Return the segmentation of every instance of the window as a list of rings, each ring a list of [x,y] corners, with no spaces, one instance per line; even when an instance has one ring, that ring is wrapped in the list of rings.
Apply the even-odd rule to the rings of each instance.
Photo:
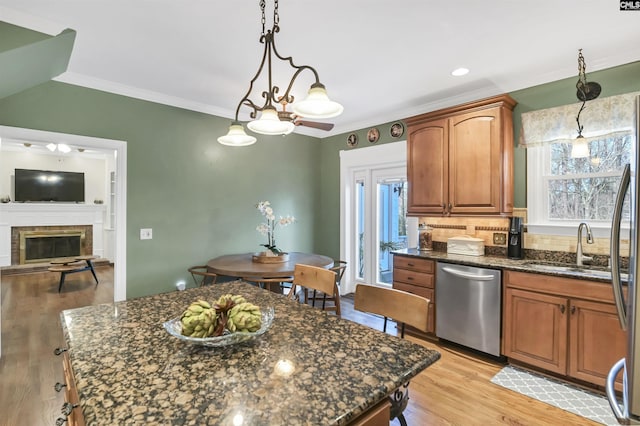
[[[587,104],[588,108],[598,113],[598,120],[585,119],[585,128],[592,132],[584,140],[588,147],[589,157],[571,158],[572,145],[577,132],[575,117],[580,105],[571,105],[523,114],[523,132],[530,139],[520,144],[527,148],[527,190],[528,230],[533,233],[572,235],[580,222],[587,220],[598,236],[608,236],[612,214],[623,168],[635,156],[634,107],[631,96],[604,98],[605,105]],[[629,210],[625,207],[624,213],[628,221]],[[619,114],[622,108],[628,108],[625,114]],[[623,98],[621,103],[612,98]]]

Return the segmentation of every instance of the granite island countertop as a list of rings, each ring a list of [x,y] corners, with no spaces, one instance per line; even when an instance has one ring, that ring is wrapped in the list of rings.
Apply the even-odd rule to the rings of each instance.
[[[468,255],[450,254],[440,251],[422,251],[414,248],[391,251],[395,255],[422,258],[442,262],[485,268],[489,268],[533,273],[604,282],[611,283],[611,271],[604,268],[592,267],[588,265],[584,267],[557,262],[529,259],[516,260],[497,256],[474,256]],[[562,265],[562,268],[553,268],[553,264]],[[623,275],[622,280],[626,282],[626,276]],[[543,268],[548,264],[550,268]]]
[[[240,418],[242,425],[345,425],[381,401],[395,389],[439,359],[439,353],[412,342],[391,336],[242,282],[237,281],[108,304],[68,310],[61,312],[61,323],[78,392],[80,407],[87,425],[137,424],[144,425],[217,425],[236,424]],[[275,316],[271,328],[263,335],[251,341],[228,347],[214,348],[192,345],[169,335],[163,327],[163,322],[180,315],[191,302],[198,299],[212,301],[227,293],[241,294],[258,305],[275,307]],[[288,360],[295,368],[290,375],[282,374],[275,366],[281,360]]]

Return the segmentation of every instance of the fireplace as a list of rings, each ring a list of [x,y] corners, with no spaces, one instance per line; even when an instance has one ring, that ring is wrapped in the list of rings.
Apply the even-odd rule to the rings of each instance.
[[[92,225],[79,225],[77,226],[52,226],[30,227],[12,227],[12,264],[25,264],[49,262],[54,259],[92,254]]]

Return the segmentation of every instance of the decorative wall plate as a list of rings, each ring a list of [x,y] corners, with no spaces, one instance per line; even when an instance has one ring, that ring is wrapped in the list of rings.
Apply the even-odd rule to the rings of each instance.
[[[377,128],[372,128],[368,131],[367,136],[367,138],[370,143],[374,143],[378,141],[380,136],[379,131]]]
[[[358,141],[358,139],[357,134],[353,133],[351,135],[350,133],[347,139],[347,145],[350,147],[354,147],[357,145]]]
[[[390,131],[390,135],[395,138],[397,138],[403,135],[404,131],[404,127],[402,123],[398,122],[396,122],[391,126]]]

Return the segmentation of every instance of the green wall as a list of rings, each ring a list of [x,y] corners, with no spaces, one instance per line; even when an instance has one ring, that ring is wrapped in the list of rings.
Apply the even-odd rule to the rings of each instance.
[[[277,244],[287,251],[313,251],[315,222],[318,208],[319,166],[317,161],[321,142],[315,138],[293,134],[283,137],[260,137],[256,145],[240,148],[228,147],[217,143],[217,137],[227,131],[230,120],[57,82],[49,82],[0,100],[0,125],[12,126],[127,141],[127,298],[174,290],[176,281],[183,279],[194,285],[186,269],[218,255],[260,250],[264,239],[254,228],[263,220],[253,205],[262,200],[271,201],[277,215],[293,214],[299,222],[278,230]],[[139,228],[153,228],[153,239],[140,241]]]

